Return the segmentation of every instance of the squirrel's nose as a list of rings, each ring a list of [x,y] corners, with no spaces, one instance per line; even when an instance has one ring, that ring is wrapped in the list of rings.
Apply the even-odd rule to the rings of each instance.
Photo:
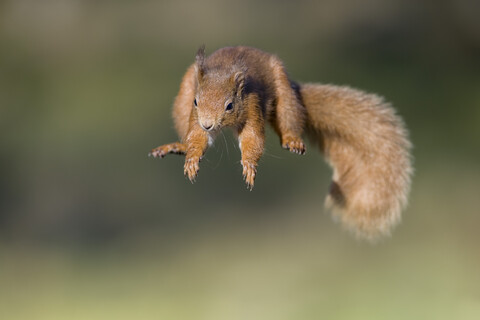
[[[201,124],[201,126],[204,130],[209,131],[213,128],[213,125],[211,124]]]

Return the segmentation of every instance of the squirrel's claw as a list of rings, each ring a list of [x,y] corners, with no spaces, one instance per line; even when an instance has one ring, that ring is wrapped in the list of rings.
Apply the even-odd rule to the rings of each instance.
[[[161,158],[165,157],[166,153],[164,149],[160,147],[153,149],[149,152],[148,157],[153,156],[155,158]]]
[[[200,158],[198,157],[191,157],[186,159],[184,167],[184,174],[192,183],[195,182],[195,179],[199,170],[199,164]]]
[[[282,147],[285,149],[289,150],[290,152],[302,155],[306,153],[306,147],[302,139],[301,138],[293,137],[285,137],[282,142]]]
[[[253,189],[255,177],[256,175],[256,165],[248,161],[243,161],[242,159],[241,163],[243,167],[243,177],[247,185],[247,187],[250,191]]]

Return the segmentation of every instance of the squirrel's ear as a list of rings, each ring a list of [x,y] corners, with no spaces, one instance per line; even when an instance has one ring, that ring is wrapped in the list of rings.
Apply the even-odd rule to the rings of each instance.
[[[195,64],[195,69],[197,76],[198,80],[200,81],[204,74],[205,54],[205,45],[202,45],[198,50],[196,55]]]
[[[243,71],[239,71],[235,73],[233,79],[236,85],[237,91],[239,94],[243,90],[245,82],[245,75]]]

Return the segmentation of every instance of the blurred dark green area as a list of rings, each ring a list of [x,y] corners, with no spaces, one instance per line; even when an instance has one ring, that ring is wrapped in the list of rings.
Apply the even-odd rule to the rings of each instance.
[[[117,318],[166,319],[478,319],[480,315],[480,214],[480,4],[476,1],[250,1],[53,1],[14,0],[0,2],[0,319],[110,319]],[[193,186],[183,176],[183,159],[174,155],[159,161],[146,157],[152,147],[177,140],[169,112],[181,79],[199,46],[205,43],[208,53],[227,45],[251,45],[280,56],[295,81],[348,85],[383,95],[391,101],[408,125],[414,146],[415,170],[410,205],[393,237],[373,246],[357,241],[335,223],[322,207],[332,173],[311,143],[306,156],[298,157],[280,149],[278,138],[270,132],[254,190],[249,193],[241,179],[240,155],[235,141],[227,130],[207,153],[197,181]]]

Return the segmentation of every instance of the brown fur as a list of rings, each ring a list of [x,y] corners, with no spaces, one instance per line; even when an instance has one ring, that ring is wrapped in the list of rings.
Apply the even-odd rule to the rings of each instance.
[[[356,231],[358,235],[373,239],[377,236],[389,234],[391,228],[400,221],[401,210],[406,206],[412,171],[409,149],[411,148],[403,122],[395,113],[393,109],[378,96],[349,88],[329,85],[305,84],[300,89],[302,100],[307,109],[309,132],[319,143],[321,149],[334,170],[332,185],[326,203],[347,227]]]
[[[169,153],[186,154],[184,173],[193,182],[199,170],[199,163],[209,144],[223,127],[233,127],[238,135],[242,156],[243,175],[249,188],[253,188],[258,162],[263,152],[265,139],[265,123],[270,122],[280,138],[282,147],[302,155],[306,150],[301,137],[305,129],[317,143],[334,169],[332,186],[326,202],[345,225],[360,235],[369,238],[388,234],[393,226],[399,222],[401,210],[406,205],[412,171],[409,152],[410,146],[403,123],[390,106],[377,96],[346,87],[312,84],[297,85],[289,79],[281,61],[275,56],[253,48],[245,47],[229,47],[218,50],[207,58],[202,47],[198,52],[195,63],[189,67],[182,81],[179,93],[174,102],[173,115],[176,128],[182,142],[164,145],[151,150],[153,157],[162,157]]]

